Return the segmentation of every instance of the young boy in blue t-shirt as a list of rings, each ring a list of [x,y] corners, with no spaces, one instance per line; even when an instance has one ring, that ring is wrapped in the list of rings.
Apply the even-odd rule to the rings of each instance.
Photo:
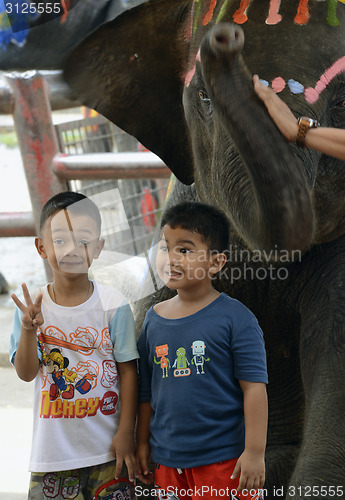
[[[174,498],[198,498],[201,490],[206,497],[219,497],[232,498],[231,491],[241,498],[243,490],[252,490],[247,499],[261,496],[256,490],[263,487],[265,479],[265,453],[267,428],[266,361],[263,334],[254,315],[240,302],[212,288],[212,280],[226,263],[225,251],[229,244],[228,221],[222,212],[215,208],[201,203],[186,202],[168,209],[161,220],[161,233],[156,262],[158,275],[170,289],[178,291],[173,298],[157,304],[147,312],[138,344],[139,355],[139,410],[137,432],[137,457],[142,481],[148,483],[153,479],[147,464],[151,455],[155,464],[155,483],[158,490],[176,494]]]

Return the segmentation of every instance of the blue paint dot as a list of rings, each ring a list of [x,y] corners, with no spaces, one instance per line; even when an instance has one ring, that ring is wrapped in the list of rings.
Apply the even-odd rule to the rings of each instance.
[[[265,80],[260,79],[260,81],[259,79],[260,83],[267,87],[269,86],[269,82]]]
[[[300,94],[304,92],[304,87],[298,82],[292,79],[289,79],[288,81],[288,85],[292,93],[296,94]]]

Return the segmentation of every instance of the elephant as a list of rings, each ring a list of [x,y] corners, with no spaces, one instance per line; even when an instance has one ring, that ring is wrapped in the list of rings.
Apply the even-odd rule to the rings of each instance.
[[[114,18],[126,9],[138,4],[141,0],[64,0],[53,2],[34,2],[19,0],[17,2],[4,0],[3,4],[0,8],[0,70],[7,71],[22,71],[34,69],[61,69],[62,61],[73,48],[84,39],[87,34],[106,21]]]
[[[345,369],[345,163],[317,152],[288,143],[282,136],[253,90],[252,74],[256,73],[279,94],[297,116],[306,115],[326,126],[345,128],[345,4],[337,1],[295,0],[150,0],[100,27],[80,44],[65,61],[64,77],[80,101],[107,117],[163,159],[176,178],[168,204],[197,199],[220,206],[229,218],[231,239],[227,266],[214,283],[216,288],[243,302],[257,317],[265,336],[269,377],[269,420],[266,459],[266,498],[345,498],[345,402],[344,391]],[[139,303],[138,324],[149,306],[170,296],[166,288],[157,286],[158,290]]]

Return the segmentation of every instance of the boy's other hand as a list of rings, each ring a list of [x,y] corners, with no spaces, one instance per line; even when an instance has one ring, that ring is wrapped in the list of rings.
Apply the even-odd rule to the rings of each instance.
[[[122,471],[123,463],[125,461],[127,467],[128,473],[128,477],[130,481],[134,482],[134,479],[137,474],[137,466],[134,451],[135,450],[134,437],[132,433],[118,432],[114,436],[111,449],[116,459],[115,479],[119,479]]]
[[[23,282],[22,287],[25,304],[19,300],[15,293],[10,296],[17,306],[23,313],[22,320],[22,327],[27,330],[31,331],[36,332],[37,328],[42,325],[44,321],[41,308],[43,296],[42,292],[38,294],[34,303],[33,303],[29,292],[27,286]]]
[[[265,466],[264,455],[261,453],[257,453],[246,449],[239,458],[234,469],[231,479],[235,479],[240,473],[238,491],[255,489],[256,490],[264,486],[265,478]]]
[[[137,463],[138,471],[138,478],[141,482],[145,484],[149,484],[153,483],[153,475],[149,468],[148,464],[150,459],[151,453],[151,449],[149,443],[145,444],[141,443],[143,444],[138,444],[136,454]]]

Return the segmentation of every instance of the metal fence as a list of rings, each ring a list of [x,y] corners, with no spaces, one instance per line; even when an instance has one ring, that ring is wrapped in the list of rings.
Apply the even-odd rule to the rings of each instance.
[[[67,188],[81,192],[88,196],[102,195],[100,208],[103,219],[103,231],[108,249],[135,255],[148,248],[166,195],[170,172],[161,160],[150,152],[143,152],[137,140],[124,132],[100,115],[53,126],[50,109],[65,109],[79,104],[70,100],[69,92],[58,74],[45,75],[35,72],[30,73],[7,75],[5,80],[0,84],[0,113],[12,113],[24,166],[33,210],[31,214],[4,213],[0,215],[0,236],[22,236],[35,234],[42,206],[49,197],[58,192]]]
[[[72,190],[80,192],[89,197],[97,195],[97,204],[100,210],[102,218],[102,235],[105,240],[105,249],[133,255],[141,254],[149,247],[166,195],[169,179],[102,179],[98,180],[73,180],[68,183]],[[100,115],[55,125],[59,146],[59,151],[71,155],[94,153],[109,153],[136,152],[143,149],[137,140],[103,117]]]

